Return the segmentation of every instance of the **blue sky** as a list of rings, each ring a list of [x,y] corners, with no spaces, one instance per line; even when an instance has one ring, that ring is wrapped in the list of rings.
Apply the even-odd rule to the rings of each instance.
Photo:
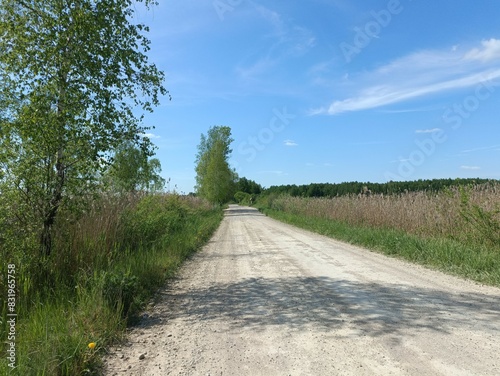
[[[151,60],[166,73],[166,87],[174,98],[170,102],[165,98],[155,112],[146,116],[146,123],[156,127],[149,136],[158,147],[157,156],[162,164],[164,177],[170,179],[170,187],[186,193],[192,191],[195,183],[194,162],[200,135],[216,124],[231,127],[234,139],[231,163],[238,173],[265,186],[319,182],[411,180],[433,178],[477,177],[500,179],[500,7],[497,0],[472,1],[390,0],[373,1],[315,0],[306,1],[184,0],[180,1],[163,1],[149,12],[137,7],[136,19],[149,25],[152,48],[148,53]]]

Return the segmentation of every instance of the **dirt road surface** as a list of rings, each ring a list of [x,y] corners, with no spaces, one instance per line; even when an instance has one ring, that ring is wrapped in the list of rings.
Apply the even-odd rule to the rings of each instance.
[[[156,304],[149,309],[139,326],[130,331],[128,344],[112,350],[106,361],[106,375],[201,375],[205,376],[278,375],[500,375],[500,289],[482,286],[380,255],[287,225],[268,218],[251,208],[230,206],[220,227],[208,245],[183,267],[178,277],[162,291]]]

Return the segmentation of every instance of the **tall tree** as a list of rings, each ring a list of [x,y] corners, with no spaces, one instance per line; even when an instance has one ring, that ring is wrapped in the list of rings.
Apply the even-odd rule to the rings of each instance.
[[[122,192],[134,192],[141,191],[154,192],[162,190],[165,184],[165,180],[160,176],[161,170],[161,163],[157,158],[149,159],[147,154],[140,148],[129,142],[125,142],[116,150],[113,161],[104,175],[104,179],[110,186],[113,191]]]
[[[246,178],[242,177],[238,179],[236,189],[239,191],[247,193],[256,195],[261,193],[262,191],[262,186],[254,181]]]
[[[165,75],[146,57],[150,42],[142,33],[149,30],[144,24],[132,24],[134,13],[133,0],[1,0],[0,8],[0,96],[4,102],[2,130],[0,134],[0,160],[3,177],[1,190],[10,193],[14,203],[10,207],[19,223],[33,233],[39,233],[39,247],[42,255],[49,255],[51,251],[51,231],[60,208],[71,203],[94,187],[97,180],[96,171],[104,166],[112,150],[125,140],[141,144],[140,134],[147,128],[142,125],[142,116],[138,117],[136,110],[150,111],[159,103],[158,96],[168,94],[162,84]],[[157,2],[152,0],[138,0],[149,7]]]
[[[228,201],[232,198],[235,188],[236,173],[230,167],[228,161],[231,152],[230,145],[233,140],[231,137],[231,129],[226,126],[215,126],[210,128],[206,136],[202,134],[200,143],[198,146],[198,154],[196,160],[196,183],[197,181],[196,189],[198,194],[211,202],[220,204]]]

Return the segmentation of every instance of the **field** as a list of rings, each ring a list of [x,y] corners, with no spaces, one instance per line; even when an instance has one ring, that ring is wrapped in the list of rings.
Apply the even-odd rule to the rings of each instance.
[[[463,276],[485,283],[500,285],[500,184],[488,184],[448,189],[439,193],[411,192],[394,195],[349,195],[332,198],[302,198],[286,196],[265,196],[259,203],[259,207],[268,214],[278,219],[356,244],[361,245]]]

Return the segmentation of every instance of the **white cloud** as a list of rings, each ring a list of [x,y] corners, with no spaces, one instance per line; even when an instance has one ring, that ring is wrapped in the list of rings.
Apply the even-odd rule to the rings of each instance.
[[[298,145],[295,141],[291,140],[284,140],[284,145],[289,147],[298,146]]]
[[[315,45],[316,39],[310,30],[304,27],[296,25],[289,20],[285,21],[281,15],[277,12],[261,5],[256,5],[257,13],[266,21],[270,24],[273,29],[273,33],[269,36],[277,41],[277,44],[285,44],[287,52],[294,52],[301,55],[311,48]],[[278,47],[274,44],[274,48]]]
[[[478,166],[471,166],[464,165],[460,166],[461,169],[468,170],[478,170],[482,169]]]
[[[248,66],[242,67],[236,67],[236,73],[238,73],[241,78],[246,79],[251,79],[262,74],[266,72],[277,64],[276,60],[272,59],[268,56],[261,58],[252,64]]]
[[[500,40],[491,39],[482,43],[482,47],[472,49],[464,54],[459,49],[442,51],[420,51],[395,60],[375,70],[361,73],[356,76],[350,75],[349,83],[342,87],[343,92],[351,90],[353,94],[347,98],[333,101],[329,106],[311,111],[311,114],[329,114],[333,115],[347,112],[365,110],[407,101],[413,99],[449,91],[467,88],[490,80],[492,85],[499,85],[499,82],[492,82],[500,77]]]
[[[287,175],[289,174],[285,172],[280,170],[266,170],[264,171],[259,171],[260,174],[265,174],[282,175]]]
[[[434,133],[442,131],[442,129],[440,128],[434,128],[432,129],[426,129],[416,130],[415,133],[420,134]]]
[[[428,106],[413,108],[402,109],[388,110],[381,110],[378,112],[393,114],[407,113],[420,112],[427,112],[431,111],[442,110],[442,107],[438,105],[428,105]]]
[[[145,134],[141,134],[141,136],[146,138],[153,139],[158,139],[162,137],[157,135],[156,135],[152,133],[143,133]]]
[[[471,149],[465,150],[464,150],[460,153],[468,153],[480,151],[492,150],[500,150],[498,148],[500,145],[495,145],[493,146],[483,147]]]
[[[359,96],[343,100],[333,102],[326,111],[329,114],[337,114],[345,112],[363,110],[375,108],[386,105],[397,103],[416,98],[445,91],[470,87],[481,83],[487,80],[492,80],[500,78],[500,69],[492,71],[486,71],[451,80],[404,87],[405,86],[390,85],[371,87],[362,91]]]
[[[410,160],[410,159],[399,157],[401,158],[399,158],[395,160],[391,160],[390,163],[400,163],[409,162]]]
[[[265,35],[263,46],[259,50],[253,52],[252,62],[244,62],[239,64],[235,70],[243,79],[251,79],[268,72],[277,66],[284,63],[288,63],[290,58],[296,58],[302,56],[315,46],[316,42],[316,38],[310,30],[304,27],[295,24],[291,20],[285,19],[277,12],[261,5],[254,4],[258,15],[262,19],[271,27],[272,31]]]
[[[484,62],[488,62],[494,60],[500,60],[500,40],[491,38],[493,39],[482,41],[481,48],[475,48],[468,52],[465,56],[466,59],[474,60],[478,60]]]
[[[285,24],[282,18],[279,13],[261,5],[255,4],[256,5],[256,9],[260,16],[271,24],[275,30],[275,32],[279,34],[283,34],[284,32]]]
[[[315,64],[309,68],[308,73],[309,75],[313,76],[317,74],[321,74],[328,73],[330,72],[333,61],[334,60],[330,60],[328,61],[323,61]]]

